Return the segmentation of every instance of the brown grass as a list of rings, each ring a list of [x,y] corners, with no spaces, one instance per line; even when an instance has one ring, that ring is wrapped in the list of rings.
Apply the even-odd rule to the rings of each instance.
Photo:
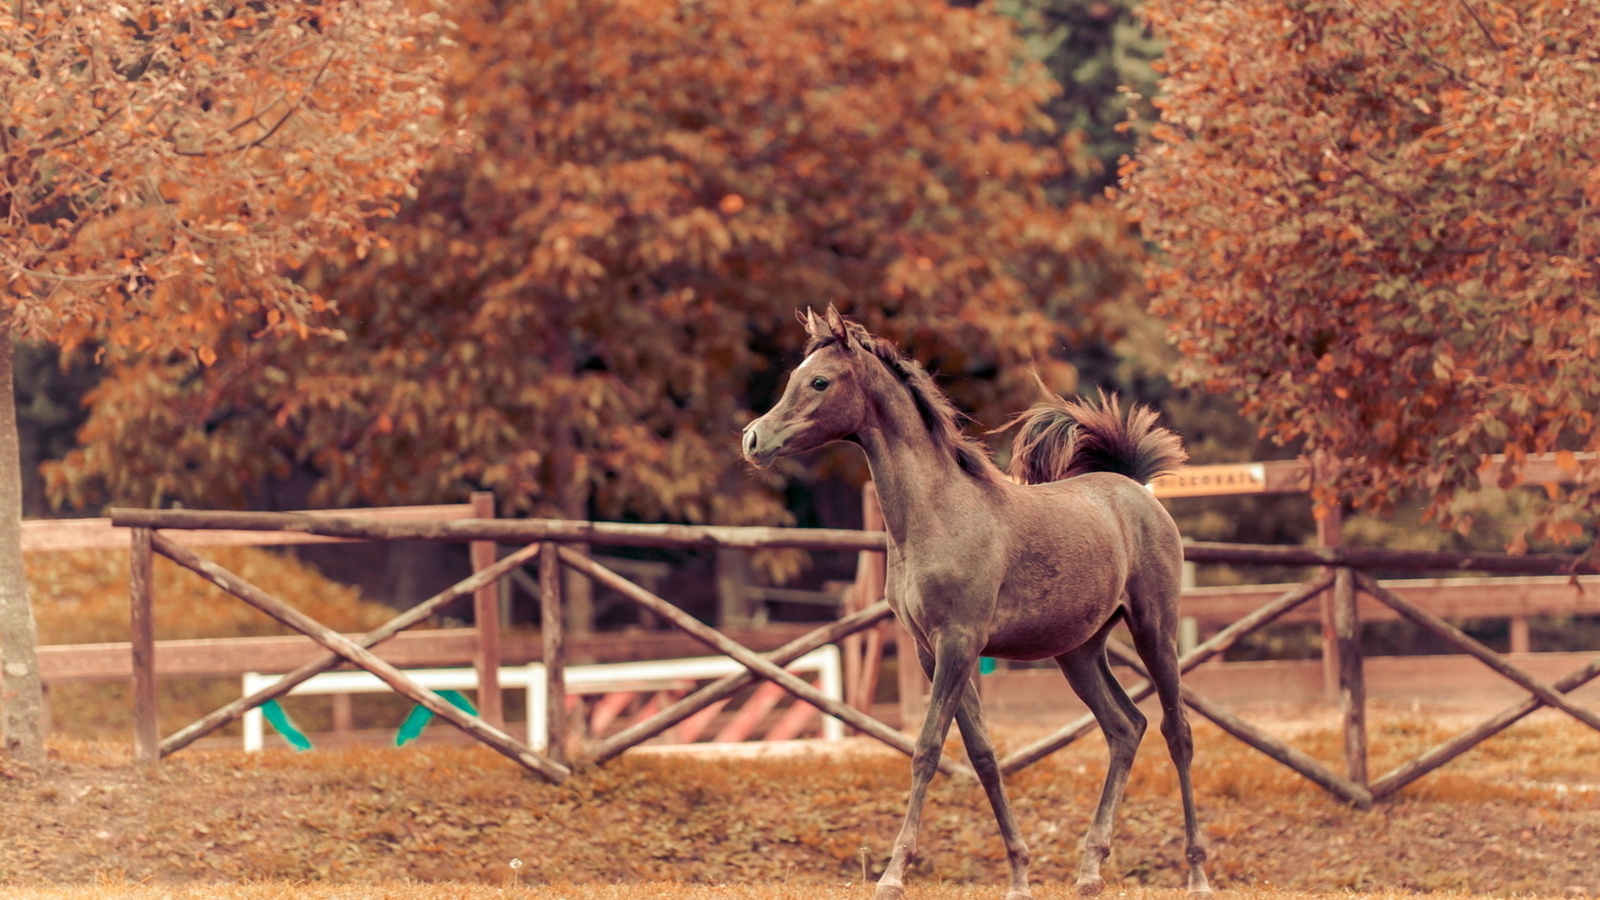
[[[757,884],[699,885],[676,882],[643,882],[623,884],[491,885],[454,882],[430,884],[410,882],[352,885],[323,885],[294,882],[169,887],[104,882],[82,887],[25,888],[4,893],[8,900],[246,900],[647,900],[871,900],[871,886],[855,883],[825,885],[769,883]],[[1000,894],[996,886],[932,884],[909,886],[907,900],[992,900]],[[1273,889],[1244,889],[1227,892],[1224,900],[1309,900],[1321,894]],[[1109,900],[1183,900],[1182,891],[1135,888],[1107,894]],[[1339,892],[1340,900],[1418,900],[1415,892],[1391,891]],[[1044,885],[1033,888],[1033,900],[1078,900],[1078,894],[1067,885]],[[1466,900],[1477,895],[1455,892],[1429,894],[1431,900]]]
[[[1,882],[6,897],[353,897],[709,898],[864,897],[861,848],[875,877],[894,835],[909,779],[905,758],[875,747],[738,762],[701,755],[635,753],[550,787],[488,751],[447,747],[291,752],[183,751],[152,770],[132,763],[122,743],[57,743],[52,761],[35,770],[0,761]],[[1353,810],[1208,727],[1199,727],[1197,782],[1217,886],[1241,897],[1303,893],[1594,896],[1600,885],[1600,735],[1556,718],[1539,716],[1372,810]],[[1090,739],[1012,778],[1009,788],[1034,852],[1038,900],[1068,896],[1081,835],[1103,770],[1103,746]],[[1134,770],[1111,863],[1109,900],[1181,896],[1181,837],[1172,774],[1158,738],[1151,738]],[[939,778],[926,816],[925,855],[912,872],[913,898],[998,897],[1005,867],[990,815],[976,786]],[[1373,771],[1448,736],[1452,728],[1394,714],[1374,720]],[[1332,765],[1341,751],[1336,730],[1315,728],[1296,732],[1293,743]]]
[[[163,888],[122,883],[104,882],[90,886],[66,888],[33,888],[4,893],[8,900],[187,900],[643,900],[809,900],[815,898],[846,900],[870,900],[871,887],[859,884],[818,885],[805,884],[695,885],[672,882],[528,886],[516,885],[493,886],[455,882],[439,884],[400,882],[366,885],[322,885],[286,882]],[[994,886],[944,885],[913,886],[907,891],[910,900],[991,900],[998,895]],[[1136,889],[1115,894],[1113,900],[1181,900],[1181,892]],[[1034,889],[1033,900],[1078,900],[1075,892],[1063,886],[1044,886]],[[1274,891],[1246,891],[1232,895],[1238,900],[1291,900],[1296,894]],[[1349,895],[1348,900],[1377,899],[1395,895]],[[1452,900],[1452,895],[1439,895],[1438,900]]]
[[[8,900],[181,900],[809,900],[815,898],[846,900],[871,900],[871,887],[859,884],[816,885],[812,884],[701,885],[672,882],[645,882],[624,884],[490,885],[455,882],[439,884],[400,882],[366,885],[322,885],[285,882],[167,888],[108,882],[82,887],[28,889],[4,893]],[[963,885],[913,886],[908,892],[909,900],[991,900],[998,895],[994,887]],[[1034,890],[1034,900],[1077,900],[1076,893],[1057,885]],[[1180,892],[1137,892],[1119,897],[1115,900],[1179,900]]]

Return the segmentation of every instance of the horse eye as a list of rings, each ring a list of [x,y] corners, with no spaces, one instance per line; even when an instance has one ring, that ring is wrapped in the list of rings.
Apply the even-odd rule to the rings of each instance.
[[[819,376],[813,379],[810,385],[813,389],[820,392],[826,389],[829,385],[828,379]]]

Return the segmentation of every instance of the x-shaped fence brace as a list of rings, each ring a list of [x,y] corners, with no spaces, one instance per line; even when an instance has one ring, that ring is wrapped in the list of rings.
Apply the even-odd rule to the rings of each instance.
[[[795,697],[908,755],[914,752],[914,741],[861,711],[833,699],[782,667],[820,647],[874,626],[891,615],[888,605],[882,601],[813,631],[764,656],[705,625],[664,600],[569,548],[557,548],[555,544],[533,544],[518,550],[355,640],[336,632],[233,573],[159,533],[142,527],[134,533],[135,560],[143,544],[284,624],[315,640],[331,652],[298,668],[267,687],[224,706],[160,742],[159,755],[169,754],[241,717],[247,711],[282,696],[301,683],[346,661],[369,671],[396,691],[536,774],[557,783],[571,773],[562,758],[561,728],[551,730],[551,752],[541,755],[498,728],[464,712],[370,651],[371,647],[425,619],[446,604],[474,593],[541,556],[546,630],[560,620],[559,578],[548,577],[556,561],[619,593],[745,667],[745,672],[721,678],[595,746],[586,758],[600,763],[662,732],[759,678],[772,681]],[[554,710],[564,709],[564,692],[558,660],[549,666]],[[948,760],[940,767],[949,774],[963,771],[961,764]]]
[[[816,629],[769,653],[757,653],[582,554],[549,539],[526,545],[355,640],[340,634],[144,524],[129,521],[133,528],[133,590],[149,592],[149,551],[158,552],[320,644],[330,653],[298,668],[270,686],[219,709],[159,742],[159,756],[175,752],[322,672],[347,661],[369,671],[400,693],[540,776],[556,783],[571,773],[564,756],[560,569],[573,569],[740,663],[746,671],[719,679],[590,747],[586,759],[601,763],[657,735],[761,678],[773,682],[796,698],[909,756],[915,751],[912,739],[857,709],[829,697],[783,667],[815,649],[877,625],[892,614],[882,601]],[[551,745],[540,755],[503,731],[464,712],[371,652],[370,648],[536,559],[540,563],[541,605],[550,696]],[[1530,696],[1368,784],[1362,759],[1348,778],[1228,712],[1184,685],[1182,702],[1220,728],[1353,805],[1366,806],[1393,793],[1545,705],[1557,709],[1600,731],[1600,717],[1564,696],[1600,676],[1600,659],[1550,684],[1534,678],[1459,629],[1400,596],[1342,560],[1314,556],[1302,561],[1334,565],[1324,575],[1294,588],[1222,630],[1180,658],[1180,670],[1188,672],[1307,601],[1333,588],[1345,643],[1355,642],[1354,589],[1366,593],[1408,620],[1462,650],[1528,692]],[[1007,775],[1031,765],[1095,729],[1094,717],[1086,715],[1051,735],[1012,753],[1000,764]],[[1348,712],[1361,733],[1346,751],[1365,756],[1360,646],[1329,648],[1339,654]],[[1133,650],[1113,640],[1107,652],[1143,677],[1146,671]],[[341,537],[337,519],[282,526]],[[1154,693],[1148,677],[1128,690],[1135,703]],[[941,771],[970,774],[971,769],[945,757]],[[149,613],[135,603],[135,617]]]
[[[1184,704],[1232,735],[1351,804],[1364,807],[1387,797],[1545,705],[1559,710],[1600,731],[1600,716],[1563,696],[1600,676],[1600,658],[1549,685],[1532,676],[1451,624],[1405,599],[1364,572],[1352,572],[1355,586],[1414,624],[1444,640],[1529,692],[1530,696],[1372,781],[1342,776],[1311,757],[1223,709],[1185,685],[1180,689]],[[1289,591],[1214,635],[1182,657],[1179,666],[1184,673],[1227,650],[1242,638],[1333,587],[1339,576],[1328,574]],[[1085,716],[1057,732],[1023,748],[1001,762],[1007,775],[1034,763],[1094,729],[1094,717]],[[1140,659],[1131,649],[1116,640],[1107,643],[1109,655],[1145,679],[1128,690],[1135,703],[1148,697],[1154,689]]]
[[[503,731],[455,707],[436,692],[423,687],[367,648],[426,618],[429,611],[509,573],[540,549],[535,546],[508,557],[355,641],[327,627],[233,573],[158,533],[149,536],[151,548],[285,625],[304,634],[323,645],[331,653],[287,675],[274,684],[217,711],[164,741],[160,752],[165,755],[242,714],[249,709],[288,693],[294,686],[346,660],[370,672],[399,693],[536,774],[557,783],[571,773],[569,767],[536,752]]]
[[[1354,576],[1360,589],[1393,609],[1403,617],[1477,658],[1494,671],[1528,691],[1530,696],[1375,780],[1369,787],[1378,800],[1389,796],[1423,775],[1461,754],[1543,706],[1555,707],[1595,730],[1600,730],[1600,718],[1591,711],[1573,703],[1564,696],[1600,675],[1600,657],[1551,684],[1532,677],[1454,626],[1385,588],[1365,572],[1357,572]]]

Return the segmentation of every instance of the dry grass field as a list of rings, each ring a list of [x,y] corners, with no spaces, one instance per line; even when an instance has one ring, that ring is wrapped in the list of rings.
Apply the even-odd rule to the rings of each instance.
[[[5,890],[7,900],[239,900],[814,900],[871,900],[871,886],[855,884],[824,885],[771,883],[747,885],[693,885],[669,882],[644,882],[615,885],[487,886],[455,882],[438,884],[396,883],[339,886],[281,882],[232,885],[215,885],[168,888],[108,883],[84,887]],[[1003,893],[994,886],[936,884],[912,886],[908,891],[908,900],[995,900]],[[1269,889],[1241,889],[1223,894],[1224,900],[1312,900],[1320,894]],[[1138,888],[1106,894],[1110,900],[1183,900],[1183,891]],[[1339,900],[1419,900],[1418,894],[1390,891],[1386,892],[1339,892]],[[1069,886],[1049,885],[1034,888],[1033,900],[1079,900]],[[1448,892],[1429,895],[1429,900],[1468,900],[1476,895]]]
[[[0,898],[87,899],[466,898],[729,900],[871,897],[861,867],[874,877],[894,835],[910,776],[903,756],[869,746],[742,761],[700,754],[633,753],[604,767],[584,769],[562,786],[545,785],[491,752],[455,747],[288,752],[184,751],[156,767],[138,766],[121,743],[76,742],[55,744],[51,759],[35,769],[0,760]],[[1542,713],[1372,810],[1353,810],[1206,725],[1198,726],[1197,788],[1212,849],[1212,879],[1227,897],[1251,900],[1337,893],[1353,898],[1505,896],[1600,897],[1600,733]],[[1036,900],[1070,897],[1075,852],[1103,771],[1103,746],[1091,738],[1010,779],[1011,794],[1035,853]],[[1181,836],[1171,770],[1157,736],[1144,747],[1130,785],[1108,874],[1108,900],[1181,899]],[[910,898],[940,900],[1000,897],[1005,867],[990,815],[975,784],[939,778],[930,799],[922,860],[913,868]],[[1374,714],[1371,769],[1377,773],[1454,732],[1454,726],[1401,710]],[[1294,728],[1294,744],[1333,764],[1342,746],[1335,728],[1321,725]],[[1028,735],[1005,734],[1001,743],[1015,746]]]

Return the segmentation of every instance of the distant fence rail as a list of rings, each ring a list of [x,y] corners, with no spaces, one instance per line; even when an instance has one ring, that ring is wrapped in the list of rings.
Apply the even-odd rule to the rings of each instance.
[[[910,754],[911,739],[854,707],[829,697],[782,668],[815,648],[845,640],[890,618],[887,603],[868,603],[763,655],[705,624],[564,544],[710,548],[789,547],[881,553],[886,543],[883,532],[520,520],[391,521],[336,515],[113,510],[112,525],[131,528],[136,745],[142,758],[158,759],[344,660],[353,663],[474,737],[554,782],[567,776],[564,671],[568,650],[562,627],[562,570],[576,571],[738,663],[743,671],[717,680],[647,719],[586,749],[587,760],[605,760],[672,727],[758,679],[765,679],[854,729]],[[1347,774],[1342,775],[1236,717],[1186,686],[1184,702],[1220,727],[1349,802],[1362,805],[1381,799],[1541,706],[1551,706],[1600,730],[1600,718],[1565,695],[1600,675],[1600,658],[1552,682],[1537,679],[1366,570],[1573,576],[1596,572],[1573,557],[1406,551],[1351,547],[1292,547],[1198,543],[1186,546],[1187,559],[1199,562],[1318,567],[1322,574],[1304,584],[1292,586],[1231,622],[1182,657],[1185,671],[1219,656],[1246,636],[1319,598],[1332,625],[1327,655],[1336,662],[1345,719]],[[166,529],[255,531],[362,540],[432,540],[523,545],[513,552],[365,636],[353,638],[333,632],[171,539]],[[542,657],[547,668],[549,750],[539,753],[487,722],[467,716],[369,650],[420,621],[444,603],[480,591],[522,565],[536,562],[540,571]],[[271,684],[161,741],[156,734],[149,567],[153,553],[160,553],[311,638],[325,653]],[[1526,699],[1388,774],[1369,782],[1366,771],[1365,695],[1359,631],[1364,596],[1478,660],[1526,692]],[[1094,728],[1087,718],[1017,752],[1001,763],[1007,771],[1021,769]],[[1142,672],[1137,656],[1115,641],[1110,645],[1113,661]],[[1148,683],[1129,688],[1136,700],[1149,694]],[[965,768],[946,759],[947,772]]]

